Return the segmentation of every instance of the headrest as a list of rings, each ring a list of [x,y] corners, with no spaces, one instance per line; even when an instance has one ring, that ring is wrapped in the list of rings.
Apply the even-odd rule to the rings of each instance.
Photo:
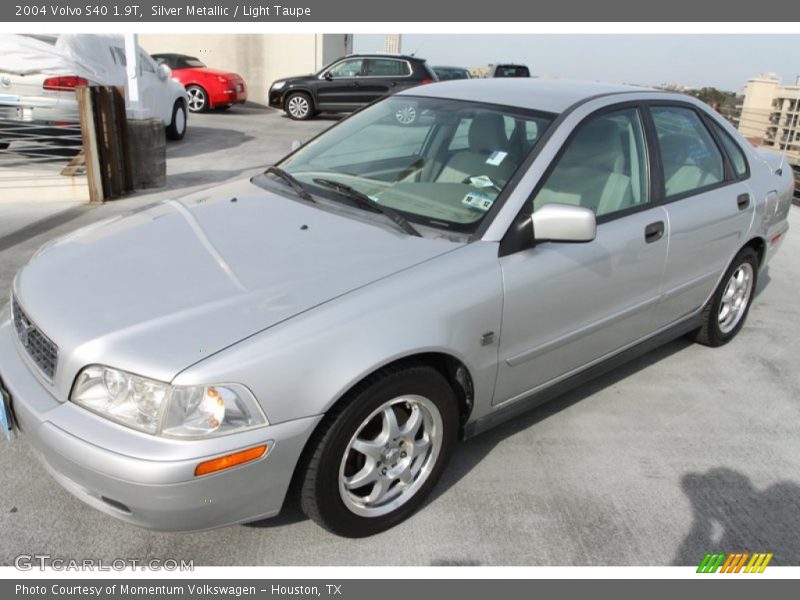
[[[486,112],[476,115],[472,121],[468,133],[468,139],[470,148],[473,152],[484,153],[489,153],[498,150],[506,150],[508,146],[508,138],[506,137],[504,120],[501,114],[490,112]]]

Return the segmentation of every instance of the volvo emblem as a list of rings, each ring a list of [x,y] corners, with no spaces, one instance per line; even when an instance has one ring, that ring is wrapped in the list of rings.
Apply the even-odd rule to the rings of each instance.
[[[11,86],[11,78],[8,76],[4,76],[0,77],[0,83],[3,87],[8,88]]]

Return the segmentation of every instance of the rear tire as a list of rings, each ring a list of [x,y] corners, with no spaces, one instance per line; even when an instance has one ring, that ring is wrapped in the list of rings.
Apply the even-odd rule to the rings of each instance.
[[[309,120],[316,114],[313,105],[310,95],[303,92],[294,92],[287,97],[284,104],[286,113],[292,120]]]
[[[188,99],[188,107],[191,112],[199,113],[208,110],[209,104],[208,94],[206,92],[203,88],[197,85],[190,85],[186,87],[186,91]]]
[[[304,513],[324,528],[339,535],[356,538],[372,535],[390,528],[407,518],[422,504],[437,482],[449,459],[457,438],[458,426],[457,400],[449,382],[437,371],[423,364],[402,368],[388,368],[378,372],[360,384],[327,414],[312,438],[301,479],[301,506]]]
[[[172,120],[170,124],[166,129],[167,138],[174,141],[178,141],[183,139],[185,135],[187,127],[187,119],[186,108],[184,104],[181,100],[177,100],[174,105],[172,115]]]
[[[694,339],[699,343],[712,347],[722,346],[734,338],[744,325],[756,288],[758,272],[758,258],[756,252],[750,247],[746,247],[737,254],[722,279],[717,289],[702,313],[702,325],[694,334]]]

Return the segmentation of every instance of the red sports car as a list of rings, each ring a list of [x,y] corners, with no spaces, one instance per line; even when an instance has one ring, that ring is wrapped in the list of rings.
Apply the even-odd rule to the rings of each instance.
[[[193,112],[201,112],[214,108],[224,110],[235,104],[243,104],[247,99],[247,88],[244,80],[240,75],[210,68],[197,58],[185,55],[173,53],[152,54],[151,57],[160,64],[166,64],[173,72],[172,76],[184,85],[187,92],[189,110]]]

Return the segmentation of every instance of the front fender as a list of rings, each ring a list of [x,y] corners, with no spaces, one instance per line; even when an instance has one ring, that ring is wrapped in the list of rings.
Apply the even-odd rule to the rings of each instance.
[[[292,318],[204,360],[181,372],[173,382],[180,385],[234,380],[249,387],[260,401],[271,424],[325,413],[358,382],[383,366],[399,359],[421,353],[436,352],[451,355],[465,364],[473,380],[475,406],[471,418],[477,418],[490,409],[496,374],[502,307],[502,279],[497,257],[498,244],[489,242],[476,242],[354,291]],[[486,345],[482,336],[494,331],[494,341]]]

